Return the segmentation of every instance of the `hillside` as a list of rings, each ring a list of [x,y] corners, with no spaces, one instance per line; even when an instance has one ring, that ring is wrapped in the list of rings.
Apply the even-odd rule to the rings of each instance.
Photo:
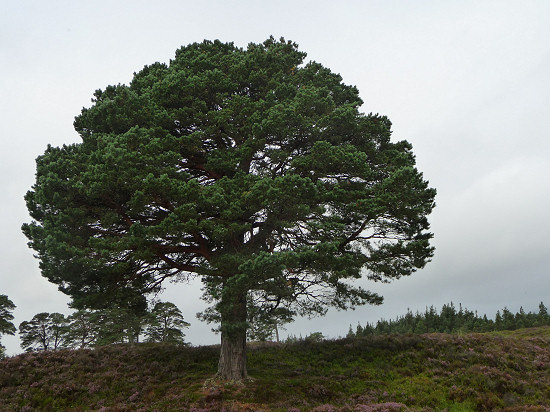
[[[60,410],[83,411],[229,411],[260,410],[299,411],[394,411],[404,410],[447,411],[494,410],[517,411],[550,411],[550,327],[485,334],[451,335],[444,334],[393,335],[320,342],[300,342],[292,344],[250,344],[248,362],[249,373],[254,378],[245,385],[220,385],[208,380],[215,372],[218,353],[218,347],[181,347],[157,344],[105,346],[92,350],[73,350],[24,354],[0,361],[0,411]]]

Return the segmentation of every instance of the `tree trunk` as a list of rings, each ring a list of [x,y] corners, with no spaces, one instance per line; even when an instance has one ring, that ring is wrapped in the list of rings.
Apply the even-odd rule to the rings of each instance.
[[[218,368],[218,378],[225,380],[230,380],[239,381],[247,378],[246,359],[246,330],[243,335],[238,337],[233,336],[231,338],[222,332],[221,343],[221,349]]]
[[[234,299],[221,314],[222,315],[221,330],[221,347],[217,377],[223,380],[230,380],[239,381],[247,378],[246,359],[246,338],[247,324],[246,295],[237,297],[233,294]]]

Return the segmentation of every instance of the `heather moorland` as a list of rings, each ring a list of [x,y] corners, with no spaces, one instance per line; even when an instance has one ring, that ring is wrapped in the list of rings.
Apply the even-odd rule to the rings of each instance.
[[[60,410],[83,411],[238,411],[444,411],[546,411],[550,409],[550,326],[486,333],[466,333],[392,334],[319,341],[306,338],[289,343],[261,343],[248,345],[249,380],[243,383],[223,384],[212,379],[216,371],[219,346],[192,347],[162,344],[109,345],[90,349],[31,352],[2,360],[0,370],[0,403],[2,411]]]

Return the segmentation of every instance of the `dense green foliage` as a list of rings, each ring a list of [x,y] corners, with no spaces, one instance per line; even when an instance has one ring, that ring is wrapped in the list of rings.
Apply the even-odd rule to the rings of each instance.
[[[110,86],[95,92],[92,106],[81,111],[74,124],[83,141],[76,145],[49,148],[37,161],[36,183],[25,197],[33,222],[22,226],[32,248],[36,250],[43,275],[72,297],[75,307],[99,307],[106,301],[127,300],[158,289],[166,279],[184,280],[198,274],[204,283],[205,299],[213,304],[201,317],[221,324],[222,342],[243,346],[249,319],[246,305],[254,305],[254,323],[266,324],[273,319],[288,319],[299,313],[324,313],[329,305],[344,308],[381,301],[381,297],[350,282],[363,276],[377,282],[403,277],[424,266],[433,254],[427,218],[433,207],[435,193],[415,167],[415,159],[408,141],[391,142],[391,123],[386,117],[358,112],[362,103],[357,88],[343,84],[341,77],[316,62],[304,63],[305,54],[294,43],[271,38],[262,44],[250,44],[246,50],[220,41],[196,43],[179,49],[170,64],[155,63],[136,73],[129,85]]]
[[[550,405],[550,327],[495,334],[464,334],[391,335],[318,342],[306,340],[292,344],[273,344],[251,345],[248,352],[250,374],[254,379],[243,385],[220,384],[207,380],[216,369],[218,347],[188,347],[166,344],[113,345],[89,350],[58,351],[27,353],[0,361],[0,403],[2,410],[145,411],[185,410],[194,412],[235,411],[344,411],[348,412],[397,411],[546,411]]]
[[[550,317],[544,304],[540,303],[538,313],[525,313],[522,307],[515,315],[505,307],[502,311],[497,311],[494,319],[489,319],[486,315],[480,316],[478,314],[459,305],[459,310],[452,303],[444,305],[439,313],[433,306],[426,308],[425,312],[413,314],[410,310],[405,315],[393,320],[380,320],[374,325],[368,323],[364,326],[358,324],[355,331],[350,327],[347,337],[356,337],[393,333],[431,333],[435,332],[450,333],[486,332],[543,326],[550,326]]]
[[[5,295],[0,295],[0,335],[5,334],[14,335],[16,331],[15,325],[12,323],[13,317],[14,319],[12,312],[16,307],[14,303]],[[4,358],[5,349],[0,340],[0,359]]]

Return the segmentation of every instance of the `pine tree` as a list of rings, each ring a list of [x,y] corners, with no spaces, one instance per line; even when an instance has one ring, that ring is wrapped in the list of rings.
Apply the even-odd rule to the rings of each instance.
[[[14,319],[12,312],[16,307],[14,303],[5,295],[0,295],[0,337],[4,334],[10,335],[14,335],[16,331],[16,326],[12,323],[13,317]],[[3,359],[5,356],[5,347],[0,343],[0,359]]]
[[[189,323],[185,321],[182,313],[176,305],[170,302],[157,302],[154,306],[150,313],[148,326],[146,328],[145,333],[149,342],[159,342],[184,343],[184,336],[183,329],[189,327]]]
[[[542,301],[539,305],[539,311],[537,317],[537,325],[542,326],[546,325],[550,325],[550,319],[547,308],[545,306],[543,302]]]
[[[416,168],[410,143],[391,140],[391,122],[384,116],[360,113],[362,101],[356,88],[344,84],[341,77],[316,62],[305,63],[305,55],[295,43],[271,38],[260,44],[250,44],[246,50],[229,43],[205,41],[180,48],[169,64],[153,63],[135,74],[129,85],[112,85],[95,92],[92,106],[83,110],[73,123],[83,142],[69,146],[49,147],[37,160],[36,182],[25,198],[33,221],[22,227],[40,261],[42,274],[72,298],[74,307],[102,309],[106,302],[120,303],[120,294],[135,296],[158,292],[165,281],[201,276],[205,298],[211,305],[200,318],[219,325],[221,345],[218,373],[222,379],[237,380],[246,378],[246,337],[252,308],[264,320],[271,316],[291,318],[299,314],[322,315],[332,306],[341,309],[382,302],[382,297],[359,286],[354,280],[364,277],[374,281],[398,279],[424,267],[433,254],[427,217],[433,208],[435,192]]]
[[[36,315],[29,321],[22,322],[19,326],[19,332],[21,339],[21,347],[27,351],[38,350],[55,350],[64,346],[67,329],[67,320],[64,315],[57,313],[51,313],[43,312]]]

